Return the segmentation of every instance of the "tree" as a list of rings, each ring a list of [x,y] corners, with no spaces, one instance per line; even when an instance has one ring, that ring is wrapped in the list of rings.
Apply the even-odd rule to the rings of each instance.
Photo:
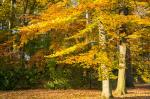
[[[116,90],[116,93],[119,95],[125,94],[126,92],[126,86],[125,82],[127,81],[125,81],[126,77],[125,76],[127,75],[125,71],[126,71],[126,67],[128,69],[132,69],[129,67],[131,67],[129,63],[132,63],[128,60],[131,60],[128,58],[132,58],[128,55],[130,55],[130,47],[126,46],[129,44],[128,40],[130,37],[130,39],[133,37],[130,36],[137,36],[135,37],[134,38],[138,38],[136,37],[142,34],[140,33],[142,32],[138,32],[138,34],[131,33],[130,34],[129,27],[130,29],[129,24],[128,26],[126,22],[126,24],[122,24],[121,27],[121,31],[120,29],[119,33],[126,33],[123,35],[126,35],[123,37],[121,38],[120,45],[119,44],[120,56],[119,65],[120,67],[118,75],[118,82]],[[131,12],[127,6],[129,5],[125,4],[124,3],[123,9],[120,10],[122,11],[118,11],[124,15],[127,15],[128,17],[129,13],[130,12]],[[139,22],[143,22],[143,19],[142,18],[137,20],[141,21]],[[141,26],[139,27],[141,27],[142,24],[137,23],[136,24]],[[139,28],[138,31],[142,29],[143,29],[143,28]],[[134,20],[136,21],[137,19],[133,19],[132,21]],[[124,37],[127,36],[129,36],[129,38],[128,37]],[[132,2],[135,3],[135,2],[136,1]],[[147,24],[145,25],[150,25],[148,24]],[[137,33],[137,29],[136,32]]]

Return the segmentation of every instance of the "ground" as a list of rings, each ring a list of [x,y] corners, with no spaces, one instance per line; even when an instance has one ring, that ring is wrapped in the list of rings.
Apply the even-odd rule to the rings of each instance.
[[[0,99],[100,99],[100,92],[101,94],[100,90],[76,90],[72,89],[64,90],[56,90],[40,89],[34,89],[30,90],[26,90],[10,91],[0,91]],[[146,84],[142,85],[137,85],[135,86],[137,87],[128,89],[128,94],[125,95],[120,97],[115,97],[115,99],[150,99],[150,86],[149,84]]]

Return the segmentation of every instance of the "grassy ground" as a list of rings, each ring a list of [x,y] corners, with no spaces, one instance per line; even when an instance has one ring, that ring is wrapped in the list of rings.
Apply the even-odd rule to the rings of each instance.
[[[65,90],[55,90],[39,89],[36,89],[32,90],[26,90],[10,91],[0,91],[0,99],[100,99],[100,93],[102,93],[98,90],[75,90],[71,89]],[[150,99],[150,85],[138,85],[134,88],[130,89],[128,89],[128,94],[125,95],[120,97],[115,97],[115,99]]]

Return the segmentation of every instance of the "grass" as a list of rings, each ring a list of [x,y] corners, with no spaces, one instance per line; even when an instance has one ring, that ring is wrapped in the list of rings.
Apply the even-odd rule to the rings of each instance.
[[[100,97],[101,91],[99,90],[76,90],[72,89],[64,90],[56,90],[40,89],[33,89],[29,90],[25,90],[11,91],[0,91],[0,99],[100,99]],[[128,89],[128,94],[124,95],[119,97],[115,96],[115,99],[150,99],[150,85],[146,85],[146,84],[144,85],[136,85],[136,87],[131,89]]]

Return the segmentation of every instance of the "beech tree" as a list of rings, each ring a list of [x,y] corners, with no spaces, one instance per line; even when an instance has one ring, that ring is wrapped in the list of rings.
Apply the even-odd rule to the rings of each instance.
[[[142,28],[136,29],[138,30],[135,30],[131,31],[134,33],[129,33],[131,32],[130,30],[131,26],[128,24],[133,24],[131,23],[124,23],[126,24],[121,24],[120,31],[119,29],[119,34],[124,33],[124,36],[121,37],[121,39],[119,47],[120,58],[119,61],[119,69],[118,78],[118,82],[116,90],[116,94],[121,95],[125,94],[126,92],[126,74],[127,76],[126,72],[126,68],[129,69],[131,69],[130,65],[132,64],[129,64],[131,60],[131,59],[129,60],[128,58],[131,58],[130,54],[129,50],[130,52],[130,44],[129,46],[130,41],[128,40],[132,39],[136,39],[140,37],[141,34],[142,36],[142,29],[145,29],[143,28],[142,27],[142,25],[148,25],[149,27],[149,23],[147,24],[142,24],[136,23],[136,25]],[[136,1],[132,2],[132,0],[130,1],[125,1],[123,0],[119,2],[121,4],[122,2],[122,8],[119,13],[120,13],[126,16],[129,16],[130,12],[133,17],[134,13],[132,12],[136,11],[135,12],[139,13],[138,8],[137,8],[140,3],[142,3],[142,5],[147,6],[147,1],[146,3],[144,2],[138,2]],[[128,5],[129,7],[129,5],[135,9],[132,11],[130,11]],[[145,18],[141,18],[141,23],[142,21]],[[131,6],[134,4],[136,7]],[[132,21],[135,20],[134,18]],[[128,76],[129,77],[132,75]],[[136,14],[138,15],[140,14]],[[149,18],[148,16],[147,18]]]

